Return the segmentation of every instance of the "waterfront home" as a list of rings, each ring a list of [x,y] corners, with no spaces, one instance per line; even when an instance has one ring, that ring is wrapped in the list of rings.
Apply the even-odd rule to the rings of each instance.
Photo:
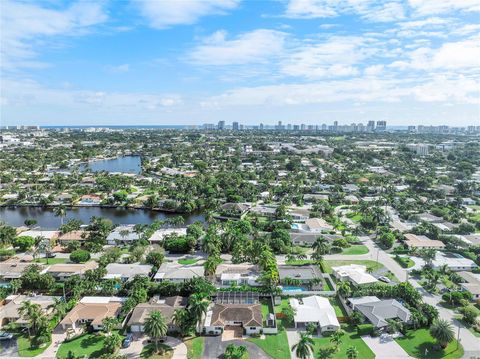
[[[60,234],[57,239],[57,243],[63,246],[65,246],[72,242],[75,242],[84,243],[88,237],[89,232],[84,230],[75,230],[70,232],[62,233]]]
[[[187,234],[187,229],[186,227],[183,227],[179,228],[165,228],[157,230],[156,230],[148,240],[151,244],[156,244],[160,243],[164,241],[165,237],[168,237],[169,235],[176,234],[179,236],[183,236]]]
[[[52,275],[56,280],[63,281],[67,279],[72,276],[77,275],[83,277],[86,271],[95,269],[98,267],[98,263],[92,260],[85,263],[64,263],[54,264],[48,267],[46,271],[47,273]]]
[[[9,281],[11,280],[21,278],[22,274],[28,267],[32,265],[32,263],[21,262],[17,259],[13,258],[6,261],[0,262],[0,278],[5,281]],[[45,267],[40,264],[34,264],[40,267],[41,271],[45,271]]]
[[[290,298],[289,302],[295,313],[294,318],[295,328],[305,328],[311,323],[317,326],[318,329],[321,333],[335,331],[341,328],[336,315],[334,309],[327,298],[314,295],[312,296],[301,298]]]
[[[9,323],[15,323],[21,327],[26,327],[28,323],[25,319],[23,319],[19,313],[19,310],[23,302],[29,301],[33,304],[39,305],[42,311],[43,315],[49,317],[53,310],[52,306],[55,302],[55,299],[59,299],[60,297],[49,296],[41,295],[8,295],[5,299],[1,305],[0,303],[0,328]]]
[[[104,329],[102,321],[106,318],[117,318],[120,314],[123,303],[128,298],[114,297],[95,297],[83,297],[78,303],[64,318],[59,324],[64,331],[71,329],[76,331],[86,325],[91,326],[92,329],[96,331]]]
[[[260,268],[256,265],[245,263],[241,264],[222,264],[218,265],[215,274],[215,279],[217,284],[221,286],[233,286],[231,285],[239,286],[246,285],[253,286],[257,286],[262,285],[257,281],[260,275]]]
[[[108,245],[123,244],[130,244],[134,241],[139,240],[140,238],[139,234],[134,231],[134,224],[128,225],[122,225],[117,227],[107,236],[106,240]]]
[[[226,203],[222,205],[221,205],[218,211],[221,217],[231,217],[240,218],[247,212],[250,207],[248,204],[242,203]]]
[[[410,321],[411,313],[404,305],[394,299],[387,299],[381,300],[374,296],[369,296],[367,297],[349,298],[347,301],[354,311],[360,312],[364,317],[364,318],[377,328],[385,328],[388,324],[388,320],[399,320],[404,323],[408,323]]]
[[[150,265],[132,264],[128,264],[110,263],[105,268],[107,272],[103,279],[119,279],[124,282],[132,279],[136,276],[145,277],[149,277],[151,272],[152,266]]]
[[[412,234],[409,233],[404,235],[405,239],[405,245],[410,249],[416,248],[419,249],[442,249],[446,246],[445,245],[444,243],[438,240],[432,240],[427,237],[428,236]]]
[[[55,240],[59,237],[60,233],[59,231],[43,230],[28,230],[21,233],[20,236],[26,236],[34,238],[41,238],[51,240],[49,241]]]
[[[183,265],[178,263],[172,262],[164,262],[160,267],[154,277],[154,281],[160,282],[163,281],[169,281],[177,283],[182,283],[190,280],[197,277],[204,277],[204,267],[200,265]]]
[[[92,194],[88,194],[80,197],[80,199],[77,204],[83,206],[93,206],[100,205],[102,200],[102,199],[100,195]]]
[[[349,281],[352,285],[356,286],[360,286],[365,285],[376,283],[378,280],[367,272],[367,268],[365,265],[351,264],[350,265],[338,266],[332,267],[332,273],[338,280],[343,281]]]
[[[173,296],[171,297],[162,298],[156,297],[152,298],[148,303],[139,303],[134,309],[127,324],[131,332],[137,333],[140,332],[144,332],[145,321],[149,318],[151,311],[157,311],[161,312],[167,324],[169,333],[178,331],[178,327],[174,324],[173,319],[174,312],[178,309],[186,308],[188,298],[179,296]]]

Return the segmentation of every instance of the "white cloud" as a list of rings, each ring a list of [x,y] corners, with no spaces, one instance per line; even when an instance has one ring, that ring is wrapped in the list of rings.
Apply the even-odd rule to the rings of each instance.
[[[285,16],[293,18],[320,18],[337,16],[337,12],[334,6],[327,1],[317,0],[290,0],[287,6],[286,12]]]
[[[428,15],[445,13],[449,13],[454,11],[476,12],[480,11],[480,4],[478,0],[409,0],[409,4],[414,10],[417,15]]]
[[[161,29],[176,25],[191,24],[196,23],[199,18],[210,15],[218,15],[224,14],[228,11],[238,7],[239,0],[164,0],[160,1],[150,0],[136,0],[135,2],[138,6],[142,15],[147,18],[151,27]]]
[[[227,33],[224,31],[218,31],[206,38],[202,40],[202,44],[193,49],[189,56],[189,60],[197,64],[206,65],[234,65],[263,62],[281,53],[283,49],[286,33],[272,30],[259,29],[254,31],[241,34],[234,39],[227,39]]]
[[[283,62],[281,70],[284,74],[291,76],[298,76],[308,78],[335,77],[356,75],[359,72],[355,65],[373,55],[377,50],[373,47],[369,47],[367,38],[352,36],[332,36],[324,42],[317,44],[308,44],[292,51],[288,59]]]
[[[365,75],[370,76],[376,76],[383,72],[385,66],[380,64],[381,65],[373,65],[366,68],[365,67],[364,73]]]
[[[2,40],[1,53],[2,67],[6,68],[21,67],[37,67],[45,65],[32,60],[36,55],[38,49],[36,45],[38,40],[43,40],[49,37],[62,35],[67,36],[83,34],[92,26],[106,21],[107,17],[100,4],[92,2],[78,2],[65,9],[61,10],[43,7],[29,3],[15,2],[5,0],[0,2],[1,42]]]
[[[122,65],[109,66],[108,65],[106,69],[110,72],[115,73],[125,73],[129,71],[130,69],[130,65],[128,64],[120,64]]]

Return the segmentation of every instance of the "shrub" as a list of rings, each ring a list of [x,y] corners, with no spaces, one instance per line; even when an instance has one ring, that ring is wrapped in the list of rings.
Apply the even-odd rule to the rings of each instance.
[[[359,336],[368,335],[372,334],[374,330],[374,328],[372,324],[359,324],[361,325],[357,325],[357,332]]]
[[[74,251],[70,254],[70,260],[75,263],[83,263],[89,260],[90,258],[90,254],[88,251],[79,249]]]

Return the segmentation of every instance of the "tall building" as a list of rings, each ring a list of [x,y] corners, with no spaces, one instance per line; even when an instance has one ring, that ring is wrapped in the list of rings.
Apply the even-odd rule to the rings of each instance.
[[[264,130],[264,124],[262,123],[260,123],[260,127],[259,125],[260,130]]]
[[[377,121],[376,126],[376,131],[382,132],[380,131],[386,131],[386,121]]]
[[[373,132],[375,129],[375,121],[368,121],[367,127],[366,128],[367,132]]]
[[[237,122],[233,122],[232,125],[232,129],[235,130],[239,130],[239,123]]]
[[[225,128],[225,121],[219,121],[218,124],[217,128],[219,129],[217,130],[224,130]]]

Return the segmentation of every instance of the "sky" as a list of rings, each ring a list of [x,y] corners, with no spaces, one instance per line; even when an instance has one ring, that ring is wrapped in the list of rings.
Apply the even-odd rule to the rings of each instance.
[[[126,0],[64,1],[50,0],[24,1],[0,0],[0,126],[24,124],[43,125],[184,125],[236,121],[247,125],[283,123],[301,124],[364,123],[370,120],[386,120],[388,125],[480,125],[480,2],[476,0],[211,0]]]

